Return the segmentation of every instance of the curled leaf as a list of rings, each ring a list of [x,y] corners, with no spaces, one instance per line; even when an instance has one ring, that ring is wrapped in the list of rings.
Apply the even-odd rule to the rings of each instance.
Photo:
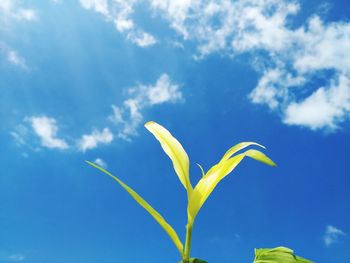
[[[221,163],[227,160],[233,156],[234,154],[243,149],[249,146],[253,145],[258,146],[265,149],[265,147],[264,146],[254,142],[243,142],[239,143],[230,148],[224,155],[222,158],[219,163]]]
[[[200,168],[202,175],[203,178],[205,175],[205,173],[203,167],[198,163],[196,163],[199,168]]]

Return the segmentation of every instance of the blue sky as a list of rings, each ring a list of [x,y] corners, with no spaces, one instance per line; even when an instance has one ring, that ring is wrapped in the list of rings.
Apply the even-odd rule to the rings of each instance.
[[[133,0],[27,1],[1,0],[0,5],[0,132],[0,165],[0,262],[56,263],[165,262],[179,262],[179,254],[170,239],[149,215],[141,208],[112,180],[85,164],[83,160],[91,160],[105,167],[132,187],[158,210],[184,239],[186,218],[186,194],[159,144],[143,126],[146,121],[153,120],[167,127],[186,149],[191,161],[191,179],[193,184],[200,179],[200,171],[194,163],[199,163],[207,170],[218,161],[228,148],[241,141],[255,141],[267,146],[266,153],[278,164],[276,169],[245,159],[237,169],[220,184],[199,213],[193,235],[192,255],[213,262],[252,262],[254,248],[281,246],[291,247],[299,254],[320,263],[342,263],[350,261],[350,181],[349,176],[350,122],[350,7],[346,0],[327,1],[249,0],[245,1],[193,0]]]

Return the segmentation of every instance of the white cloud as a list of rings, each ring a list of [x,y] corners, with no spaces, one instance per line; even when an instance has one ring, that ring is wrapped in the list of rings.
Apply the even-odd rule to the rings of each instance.
[[[24,20],[29,21],[37,19],[37,13],[34,9],[21,7],[18,3],[18,1],[10,0],[1,0],[0,3],[0,21],[5,22],[7,22],[12,19],[13,20]]]
[[[141,47],[145,47],[149,46],[154,45],[157,41],[154,36],[153,36],[148,33],[144,32],[140,32],[136,33],[137,32],[132,32],[128,34],[128,38],[134,43]]]
[[[283,123],[303,126],[314,130],[321,129],[334,129],[349,117],[348,100],[335,99],[337,92],[349,92],[343,83],[341,87],[336,88],[338,82],[350,78],[350,54],[349,50],[350,42],[350,22],[326,22],[318,15],[313,15],[304,23],[299,26],[294,25],[293,20],[302,7],[297,0],[248,0],[244,1],[216,0],[146,0],[151,8],[150,17],[161,17],[178,35],[181,39],[175,39],[174,43],[181,46],[183,41],[191,41],[197,49],[195,58],[202,59],[211,54],[216,53],[225,54],[232,57],[242,54],[250,54],[258,59],[261,63],[259,67],[253,66],[257,71],[259,78],[257,85],[249,96],[253,103],[266,105],[271,109],[278,112],[283,118]],[[93,1],[81,0],[82,5],[102,14],[109,21],[113,21],[118,31],[124,32],[129,39],[140,46],[147,46],[156,43],[156,38],[143,31],[138,31],[138,26],[132,18],[135,11],[135,6],[141,1],[135,0],[127,0]],[[323,83],[318,85],[314,80],[325,71],[333,72]],[[321,106],[326,108],[324,116],[317,114]],[[326,12],[328,8],[323,8],[322,12]],[[146,13],[150,10],[141,10]]]
[[[30,123],[32,128],[36,135],[40,137],[41,144],[43,147],[61,149],[65,149],[69,148],[69,146],[65,140],[56,137],[57,135],[58,128],[57,126],[57,122],[54,118],[50,118],[45,116],[35,116],[27,118],[26,117],[26,121]]]
[[[134,21],[132,18],[134,11],[134,6],[140,1],[136,0],[80,0],[80,3],[83,8],[94,11],[102,15],[106,20],[106,21],[114,23],[116,30],[121,33],[125,33],[127,38],[133,43],[141,47],[147,47],[155,44],[157,41],[155,37],[149,33],[142,30],[139,26],[135,25]]]
[[[256,88],[251,92],[250,97],[253,103],[266,104],[271,108],[282,112],[283,122],[290,125],[297,125],[307,127],[313,130],[321,129],[334,130],[343,122],[349,118],[350,110],[350,53],[347,48],[350,44],[350,23],[337,22],[327,23],[323,22],[320,17],[314,16],[309,21],[307,25],[292,31],[286,27],[285,31],[288,36],[289,44],[284,45],[282,50],[277,52],[271,49],[265,49],[271,52],[270,63],[276,65],[267,69],[268,73],[275,72],[274,77],[264,72]],[[323,86],[315,84],[313,80],[325,74]]]
[[[183,98],[179,85],[172,83],[168,75],[166,74],[162,74],[154,85],[140,85],[128,89],[128,93],[129,97],[125,100],[121,106],[112,105],[113,113],[109,118],[119,127],[118,137],[129,140],[131,136],[137,135],[137,130],[143,120],[143,116],[142,111],[147,108],[160,104],[181,102]]]
[[[331,225],[327,225],[326,228],[323,239],[326,246],[329,246],[339,241],[339,237],[347,235],[343,232],[343,231]]]
[[[288,99],[288,88],[297,86],[302,85],[305,81],[304,77],[298,76],[293,76],[292,74],[281,68],[276,68],[272,69],[267,69],[262,75],[260,79],[256,88],[250,93],[249,97],[253,103],[262,104],[266,104],[272,109],[276,109],[282,103],[280,102]]]
[[[140,86],[139,89],[139,96],[144,97],[145,97],[145,104],[153,105],[157,104],[161,104],[167,102],[177,102],[182,100],[183,99],[181,91],[179,89],[179,85],[171,83],[171,81],[168,75],[163,73],[157,81],[155,85],[145,86]]]
[[[20,20],[27,20],[29,21],[37,19],[37,14],[35,10],[31,9],[19,9],[15,15],[16,18]]]
[[[196,5],[185,8],[186,12],[182,15],[181,24],[188,37],[198,42],[198,51],[201,58],[211,53],[220,51],[230,55],[249,54],[259,57],[260,65],[253,65],[260,76],[257,86],[249,95],[250,99],[254,103],[267,105],[270,109],[280,112],[284,123],[303,126],[314,130],[321,129],[334,130],[349,117],[350,67],[350,53],[347,49],[350,45],[350,22],[337,22],[327,23],[318,16],[312,16],[306,24],[296,28],[291,27],[291,17],[299,11],[300,7],[298,3],[281,0],[250,0],[252,1],[220,2],[214,2],[195,1]],[[326,72],[329,71],[323,85],[317,86],[313,80]],[[215,12],[225,23],[210,24],[215,17],[211,16]],[[174,18],[169,3],[167,18],[173,21],[179,21]],[[232,9],[231,19],[223,19],[228,11]],[[197,10],[205,18],[201,20],[196,17]],[[195,22],[191,25],[186,24],[187,20]],[[157,4],[163,8],[166,4]],[[189,9],[193,9],[194,14],[190,13]],[[198,10],[202,4],[202,11]]]
[[[293,51],[297,51],[296,52],[293,58],[293,66],[299,73],[311,72],[324,69],[334,69],[340,72],[350,72],[350,55],[349,51],[350,39],[350,23],[340,22],[327,23],[323,21],[318,16],[314,16],[310,20],[307,26],[294,32],[295,37],[294,42],[298,44],[301,48]]]
[[[108,5],[108,1],[106,0],[80,0],[81,5],[86,9],[91,9],[106,16],[110,15],[109,14]]]
[[[79,150],[84,152],[87,150],[96,148],[99,144],[109,144],[113,141],[114,137],[109,128],[105,128],[101,131],[95,130],[90,134],[88,134],[82,135],[81,139],[79,140],[78,145]]]
[[[71,148],[71,147],[66,140],[57,137],[58,128],[57,121],[53,118],[48,117],[44,115],[42,116],[38,116],[26,117],[23,124],[18,124],[10,134],[18,146],[28,146],[33,149],[37,151],[38,147],[32,144],[27,142],[32,141],[32,136],[34,135],[39,137],[41,146],[47,148],[64,150],[65,149]],[[84,152],[87,150],[93,149],[97,147],[101,144],[109,144],[113,141],[114,137],[112,133],[109,128],[105,128],[101,131],[94,129],[91,134],[84,134],[78,139],[72,139],[76,141],[76,145],[75,150]]]
[[[284,120],[285,124],[306,126],[314,130],[322,128],[327,128],[336,129],[339,122],[345,121],[343,120],[349,117],[350,111],[350,81],[345,75],[341,75],[337,82],[333,81],[330,87],[326,88],[322,87],[318,89],[300,103],[293,102],[288,105],[285,111],[286,114]]]
[[[148,85],[140,84],[127,90],[127,97],[120,106],[112,105],[113,114],[108,119],[116,126],[117,132],[117,137],[128,140],[137,135],[137,131],[143,120],[143,111],[153,106],[168,103],[175,103],[183,101],[183,97],[179,85],[173,83],[167,74],[162,74],[154,84]],[[40,138],[41,146],[56,149],[67,149],[70,147],[66,141],[57,137],[58,126],[56,119],[44,116],[34,116],[25,118],[25,123],[29,123],[34,132]],[[113,143],[114,136],[110,128],[107,127],[101,130],[95,129],[89,134],[83,134],[80,138],[76,140],[76,150],[83,152],[97,147],[102,144],[107,145]],[[30,135],[28,125],[20,124],[15,127],[10,133],[17,145],[26,145]],[[102,160],[100,160],[102,165]]]
[[[149,0],[154,11],[159,14],[167,20],[175,31],[186,40],[192,40],[197,41],[198,57],[202,57],[216,51],[223,51],[231,53],[254,49],[264,46],[270,48],[277,49],[281,48],[288,43],[288,39],[285,30],[286,19],[289,15],[294,14],[298,11],[299,7],[298,3],[279,0],[259,0],[237,1],[223,0],[219,1],[189,0],[180,1],[162,0]]]
[[[104,160],[100,158],[96,158],[94,161],[94,163],[95,163],[101,167],[105,169],[107,168],[107,164]]]

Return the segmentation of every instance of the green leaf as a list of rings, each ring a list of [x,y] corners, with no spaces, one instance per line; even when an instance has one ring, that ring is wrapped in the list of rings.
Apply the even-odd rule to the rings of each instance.
[[[152,121],[145,123],[145,126],[155,137],[160,143],[162,148],[169,157],[173,163],[174,169],[180,180],[183,185],[187,191],[188,195],[189,196],[193,189],[193,188],[190,182],[189,173],[189,159],[187,154],[182,146],[178,140],[172,136],[170,132],[162,126]]]
[[[275,247],[277,248],[259,249],[255,249],[255,258],[253,263],[312,263],[314,262],[295,255],[293,250],[290,249],[285,247]]]
[[[159,224],[166,232],[170,237],[179,251],[182,256],[183,250],[183,245],[180,240],[176,232],[175,231],[158,212],[147,202],[132,189],[124,183],[118,178],[113,175],[109,172],[97,165],[91,162],[87,161],[86,161],[88,164],[96,168],[109,176],[119,183],[131,196],[134,200],[148,212]]]
[[[261,162],[271,166],[276,166],[276,164],[269,158],[266,155],[259,151],[257,150],[251,149],[245,152],[246,157],[247,156]]]

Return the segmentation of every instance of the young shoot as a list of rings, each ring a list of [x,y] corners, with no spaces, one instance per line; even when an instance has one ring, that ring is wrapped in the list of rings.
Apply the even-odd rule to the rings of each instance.
[[[202,173],[202,177],[197,184],[193,187],[191,183],[189,171],[190,163],[188,155],[178,140],[172,136],[170,132],[162,126],[152,121],[146,123],[145,126],[155,137],[160,142],[161,146],[172,162],[175,172],[186,191],[188,203],[187,206],[187,214],[186,237],[184,245],[176,232],[168,222],[147,202],[131,188],[109,172],[94,163],[87,161],[87,163],[103,172],[112,178],[124,188],[138,204],[144,208],[159,224],[167,233],[180,253],[182,263],[199,263],[204,261],[190,257],[191,242],[193,226],[197,215],[199,211],[219,182],[232,172],[235,168],[246,156],[271,166],[276,166],[274,162],[259,150],[253,149],[246,150],[247,147],[254,146],[264,149],[264,146],[254,142],[242,142],[230,148],[223,156],[217,164],[213,165],[206,173],[201,167]]]

